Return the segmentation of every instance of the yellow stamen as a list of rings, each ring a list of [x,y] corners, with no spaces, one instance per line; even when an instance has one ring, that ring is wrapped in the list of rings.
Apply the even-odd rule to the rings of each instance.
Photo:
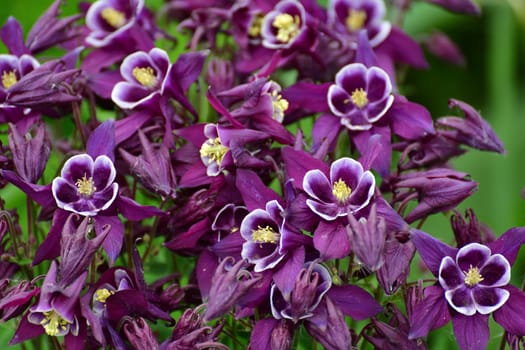
[[[254,16],[248,29],[248,35],[251,37],[255,38],[260,36],[264,15],[261,13],[259,13]]]
[[[286,13],[278,14],[271,25],[278,29],[276,39],[283,43],[287,43],[294,39],[298,35],[300,31],[300,27],[301,21],[299,16],[292,17],[291,15]]]
[[[155,71],[150,67],[143,68],[141,67],[135,67],[132,72],[133,77],[142,85],[148,88],[156,87],[157,83],[157,79],[155,75]]]
[[[351,100],[360,110],[368,104],[368,100],[366,90],[365,92],[363,88],[358,88],[352,92],[351,99]]]
[[[114,291],[111,291],[105,288],[101,289],[96,290],[95,295],[95,300],[99,302],[104,303],[106,302],[107,298],[114,294]]]
[[[88,179],[85,173],[82,179],[78,179],[75,184],[77,188],[78,193],[82,196],[89,197],[97,190],[94,184],[93,178],[91,177]]]
[[[345,203],[348,199],[349,198],[352,191],[350,187],[341,179],[338,179],[333,185],[332,193],[337,200],[337,201],[341,203]]]
[[[2,84],[5,89],[7,89],[14,85],[18,81],[16,76],[15,71],[4,71],[2,74]]]
[[[68,322],[59,315],[55,310],[52,310],[47,312],[43,312],[44,318],[40,322],[44,329],[46,333],[50,336],[56,336],[61,333],[63,334],[67,329]]]
[[[101,17],[111,26],[118,29],[119,28],[123,26],[126,22],[126,17],[124,13],[113,8],[109,7],[104,9],[101,12]]]
[[[272,98],[272,103],[273,111],[272,118],[282,123],[284,117],[284,113],[289,107],[289,102],[274,90],[271,94]]]
[[[208,158],[212,161],[215,161],[219,167],[226,153],[227,153],[228,149],[226,146],[222,145],[220,138],[216,137],[218,138],[209,139],[201,146],[200,153],[201,157]]]
[[[279,239],[280,235],[274,231],[274,229],[268,226],[263,227],[259,226],[258,225],[257,229],[252,231],[252,240],[256,243],[270,243],[275,244]]]
[[[467,286],[472,287],[476,285],[480,282],[484,280],[484,279],[481,275],[478,268],[476,267],[472,267],[472,265],[470,265],[468,272],[465,272],[465,275],[464,282]]]
[[[367,15],[365,11],[359,10],[349,10],[349,13],[346,19],[346,25],[349,30],[353,32],[362,29],[364,25],[367,18]]]

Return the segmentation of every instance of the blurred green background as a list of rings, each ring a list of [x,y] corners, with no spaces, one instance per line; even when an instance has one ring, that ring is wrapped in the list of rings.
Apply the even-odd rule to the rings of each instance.
[[[457,67],[426,54],[431,68],[425,71],[408,71],[403,91],[409,99],[427,106],[434,118],[457,113],[448,110],[448,98],[455,98],[471,104],[489,121],[503,142],[507,151],[507,155],[499,155],[472,150],[453,162],[456,169],[471,174],[472,178],[479,183],[479,190],[461,206],[462,210],[469,207],[474,208],[479,220],[490,227],[497,236],[512,226],[525,226],[525,201],[521,195],[525,184],[525,0],[486,0],[478,2],[482,9],[482,15],[473,17],[453,14],[435,6],[416,0],[404,20],[404,30],[418,40],[435,31],[443,32],[452,38],[462,51],[466,59],[466,67]],[[8,16],[13,16],[20,21],[25,34],[41,13],[51,4],[51,0],[20,0],[16,1],[3,1],[0,7],[0,23],[4,23]],[[436,215],[425,222],[424,230],[449,242],[453,240],[448,216]],[[429,339],[429,349],[453,349],[451,329],[447,327],[441,331],[432,333]],[[525,274],[525,256],[523,252],[514,268],[513,283],[520,284]],[[13,331],[11,324],[0,324],[0,345],[6,344]],[[64,14],[75,14],[78,1],[67,0],[64,7]],[[148,7],[159,8],[162,0],[145,0]],[[500,339],[492,341],[488,348],[497,348]],[[494,328],[492,334],[493,338],[501,336]],[[10,198],[3,197],[10,208]],[[0,52],[5,52],[5,48],[1,47]]]

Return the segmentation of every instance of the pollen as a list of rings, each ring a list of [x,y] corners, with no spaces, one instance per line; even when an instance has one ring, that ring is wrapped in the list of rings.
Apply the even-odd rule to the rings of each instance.
[[[228,150],[227,146],[222,145],[220,138],[216,138],[208,139],[201,147],[200,152],[201,158],[208,158],[212,161],[216,162],[219,167],[223,159]]]
[[[107,7],[101,11],[101,17],[112,27],[117,29],[123,26],[126,22],[126,17],[124,13],[113,8],[109,7]]]
[[[2,84],[5,89],[7,89],[14,85],[18,81],[16,76],[15,71],[11,70],[13,71],[4,71],[2,74]]]
[[[52,310],[47,312],[43,312],[44,318],[40,322],[46,333],[50,336],[56,336],[60,334],[65,334],[67,330],[68,322],[58,314],[55,310]]]
[[[78,194],[85,197],[89,197],[93,195],[96,191],[97,190],[94,184],[93,178],[91,177],[88,179],[86,175],[85,173],[82,179],[78,179],[75,184],[77,186],[77,190]]]
[[[301,21],[299,16],[293,16],[286,13],[281,14],[277,15],[272,24],[277,30],[276,39],[283,43],[287,43],[291,41],[299,34]]]
[[[283,122],[284,116],[285,111],[289,108],[289,102],[274,90],[271,94],[273,111],[272,118],[277,121],[281,123]]]
[[[104,288],[96,290],[95,295],[95,300],[99,302],[104,303],[106,302],[107,298],[114,294],[114,292],[107,289],[107,288]]]
[[[269,226],[265,226],[265,227],[258,226],[257,229],[252,231],[252,240],[256,243],[270,243],[274,244],[278,241],[280,237],[279,233],[275,232],[275,230]]]
[[[341,203],[345,203],[348,199],[349,198],[352,191],[350,187],[341,179],[338,179],[333,185],[332,193],[337,200],[337,201]]]
[[[349,10],[349,13],[346,19],[346,25],[348,29],[352,32],[357,31],[363,28],[366,20],[367,19],[367,15],[365,11],[359,10]]]
[[[248,35],[253,38],[259,37],[261,33],[261,31],[264,15],[260,13],[259,13],[254,16],[248,29]]]
[[[484,280],[484,279],[481,275],[478,268],[476,267],[472,267],[472,265],[470,265],[468,272],[465,272],[465,275],[464,282],[467,286],[472,287]]]
[[[135,67],[132,72],[133,77],[142,85],[148,88],[152,88],[157,85],[157,79],[155,75],[155,71],[150,67]]]
[[[352,93],[351,98],[352,103],[360,109],[364,108],[368,103],[369,102],[368,100],[366,91],[362,88],[357,88],[359,89],[355,89]]]

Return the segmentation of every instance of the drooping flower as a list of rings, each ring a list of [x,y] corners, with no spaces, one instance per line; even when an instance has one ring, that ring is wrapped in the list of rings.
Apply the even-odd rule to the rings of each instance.
[[[440,283],[425,288],[422,299],[412,306],[410,317],[410,339],[426,336],[430,330],[440,327],[452,319],[455,336],[461,349],[485,349],[489,338],[488,315],[493,314],[494,318],[507,332],[517,335],[525,335],[525,317],[521,311],[525,306],[525,293],[509,284],[512,265],[521,246],[525,241],[525,228],[514,228],[509,230],[496,240],[486,245],[475,243],[468,244],[459,249],[451,247],[421,231],[414,230],[411,237],[424,262]]]
[[[100,155],[94,159],[88,154],[80,154],[72,157],[66,161],[59,177],[55,178],[52,183],[52,192],[57,204],[59,208],[85,216],[95,216],[98,212],[109,208],[117,196],[119,185],[115,182],[116,171],[112,161],[108,156]]]
[[[334,220],[338,217],[354,214],[365,207],[369,204],[373,195],[375,188],[375,179],[373,175],[369,170],[365,171],[360,163],[350,158],[342,158],[332,163],[330,170],[330,179],[321,171],[317,169],[308,171],[304,177],[303,182],[303,187],[305,191],[311,198],[306,201],[309,208],[315,213],[324,219],[330,221]]]
[[[381,119],[391,106],[394,101],[392,94],[392,85],[389,76],[385,71],[378,67],[372,67],[368,68],[362,64],[358,63],[353,63],[342,68],[336,75],[335,84],[330,86],[328,93],[328,104],[333,114],[340,118],[341,124],[351,130],[367,130],[371,128],[373,123]]]

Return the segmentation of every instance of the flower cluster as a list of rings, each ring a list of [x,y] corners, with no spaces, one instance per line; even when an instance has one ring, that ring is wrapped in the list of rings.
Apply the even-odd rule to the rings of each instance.
[[[0,36],[8,52],[0,55],[0,125],[5,131],[7,148],[0,143],[0,187],[11,183],[27,195],[27,221],[9,200],[0,201],[0,320],[17,324],[9,344],[17,344],[39,336],[62,349],[223,349],[245,347],[253,350],[292,349],[294,345],[319,343],[328,350],[373,347],[380,349],[424,349],[426,335],[450,321],[461,350],[487,348],[489,314],[506,331],[505,341],[516,345],[525,334],[525,293],[513,285],[511,268],[525,239],[525,228],[512,228],[497,239],[481,227],[471,210],[468,224],[456,211],[451,220],[458,248],[447,245],[422,230],[427,217],[453,210],[478,188],[468,174],[453,169],[448,161],[472,149],[504,153],[504,146],[487,121],[469,104],[452,98],[449,105],[464,115],[433,118],[426,108],[401,94],[403,82],[395,67],[429,68],[420,44],[388,19],[387,12],[396,10],[401,19],[410,2],[397,1],[388,8],[383,0],[328,0],[326,6],[308,0],[254,1],[166,1],[160,9],[150,9],[144,0],[101,0],[80,4],[78,13],[65,18],[60,15],[61,0],[55,0],[24,38],[21,25],[12,17],[0,28]],[[435,280],[408,281],[416,250]],[[429,1],[452,11],[473,14],[480,10],[469,0]],[[185,36],[160,27],[160,23],[174,23]],[[440,42],[452,43],[441,33]]]

